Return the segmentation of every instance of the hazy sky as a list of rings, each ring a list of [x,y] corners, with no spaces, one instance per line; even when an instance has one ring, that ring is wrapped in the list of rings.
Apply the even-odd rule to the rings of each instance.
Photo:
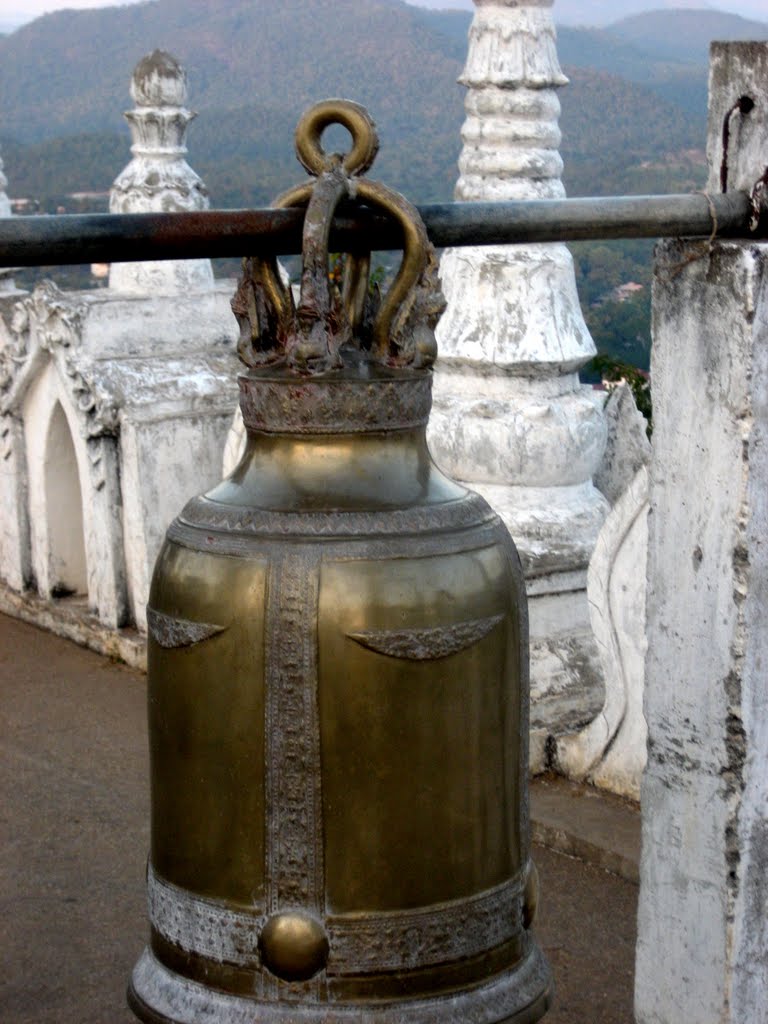
[[[0,15],[5,20],[11,20],[15,15],[27,21],[44,13],[64,8],[74,9],[94,7],[116,6],[118,3],[101,0],[63,0],[59,2],[55,0],[0,0]],[[128,0],[128,2],[137,2],[137,0]]]
[[[768,20],[768,0],[648,0],[644,3],[630,2],[619,0],[609,4],[604,0],[555,0],[554,10],[556,21],[560,10],[562,22],[574,23],[581,20],[577,13],[581,8],[584,12],[583,22],[612,20],[611,17],[590,18],[587,12],[593,11],[603,13],[602,7],[615,8],[615,17],[621,17],[621,11],[625,6],[635,9],[650,9],[662,7],[690,6],[711,7],[762,20]],[[65,8],[92,8],[139,2],[139,0],[80,0],[0,0],[0,23],[21,24],[49,11]],[[409,2],[428,7],[449,7],[472,9],[472,0],[407,0]]]

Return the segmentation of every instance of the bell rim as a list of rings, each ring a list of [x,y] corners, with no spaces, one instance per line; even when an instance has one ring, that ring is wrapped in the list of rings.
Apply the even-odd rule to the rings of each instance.
[[[127,993],[128,1005],[143,1024],[194,1024],[208,1015],[222,1024],[294,1024],[298,1019],[304,1024],[413,1024],[444,1024],[447,1019],[472,1020],[474,1024],[532,1024],[542,1018],[553,1003],[554,985],[549,964],[537,943],[532,939],[528,954],[511,968],[472,988],[418,998],[331,1004],[298,1000],[282,1001],[224,993],[175,974],[159,961],[149,947],[145,948],[135,966]]]

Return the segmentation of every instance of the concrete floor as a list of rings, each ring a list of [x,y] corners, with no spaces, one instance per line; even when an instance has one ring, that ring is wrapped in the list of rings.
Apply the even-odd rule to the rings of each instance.
[[[144,715],[144,678],[138,672],[13,619],[0,615],[0,900],[0,950],[4,969],[0,977],[0,1020],[5,1024],[124,1024],[134,1021],[124,1002],[125,984],[146,937],[143,879],[148,840],[147,754]],[[546,1018],[550,1024],[630,1024],[631,1013],[637,885],[591,865],[538,846],[535,853],[542,881],[542,906],[537,932],[553,966],[558,990],[556,1006]],[[574,831],[580,802],[573,800]]]

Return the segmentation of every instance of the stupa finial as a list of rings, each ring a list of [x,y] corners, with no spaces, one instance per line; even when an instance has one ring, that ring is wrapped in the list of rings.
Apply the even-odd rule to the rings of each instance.
[[[173,55],[156,49],[138,63],[132,75],[129,93],[137,106],[124,114],[131,130],[133,159],[115,180],[110,191],[110,213],[129,213],[191,211],[207,209],[209,204],[207,187],[185,160],[187,127],[197,114],[186,107],[187,77],[184,68]],[[214,285],[210,260],[184,260],[112,265],[109,286],[115,290],[136,294],[172,294],[180,292],[208,290]]]

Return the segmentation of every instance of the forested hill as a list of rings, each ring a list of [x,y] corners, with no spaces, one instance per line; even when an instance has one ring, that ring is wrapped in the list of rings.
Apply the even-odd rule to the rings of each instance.
[[[291,138],[299,113],[317,97],[348,95],[367,105],[380,126],[383,145],[376,172],[420,201],[451,198],[460,143],[463,91],[456,83],[465,55],[470,12],[426,10],[395,0],[188,0],[151,0],[140,4],[96,10],[62,11],[42,17],[0,40],[0,136],[12,195],[32,194],[52,203],[71,191],[105,190],[128,157],[128,136],[120,113],[129,106],[128,80],[136,61],[154,48],[168,49],[183,61],[190,76],[190,104],[201,113],[190,132],[191,162],[206,179],[216,205],[262,203],[296,177]],[[623,20],[608,30],[560,29],[559,50],[572,84],[562,91],[565,179],[570,194],[643,190],[643,170],[650,170],[656,188],[694,187],[690,151],[703,146],[706,101],[706,62],[700,51],[710,30],[721,35],[768,35],[768,26],[709,11],[661,11]]]
[[[64,10],[44,16],[0,40],[0,91],[6,132],[24,142],[74,132],[120,130],[129,72],[144,54],[158,47],[174,53],[187,67],[194,90],[194,103],[202,110],[232,109],[256,103],[299,111],[312,96],[354,93],[397,125],[409,125],[416,116],[438,116],[445,106],[447,86],[459,71],[462,55],[453,39],[421,21],[419,10],[395,0],[210,0],[152,0],[146,3],[92,10]],[[401,102],[407,89],[419,104]],[[458,100],[458,90],[451,86],[448,91]]]
[[[0,40],[0,141],[11,196],[37,198],[43,211],[105,209],[105,192],[129,158],[129,135],[120,113],[130,106],[128,82],[137,60],[156,48],[169,50],[187,66],[191,106],[200,113],[189,132],[190,162],[208,184],[214,206],[262,205],[303,175],[293,155],[293,130],[300,113],[313,101],[333,95],[349,96],[368,106],[379,126],[383,146],[374,173],[419,202],[449,200],[457,175],[464,90],[455,83],[466,56],[470,12],[427,10],[391,0],[151,0],[145,3],[99,10],[63,11],[40,18]],[[688,191],[702,187],[705,177],[707,45],[710,38],[768,38],[768,26],[715,12],[671,10],[629,18],[603,29],[560,28],[558,48],[570,84],[561,91],[565,188],[573,195]],[[601,350],[646,367],[649,348],[649,243],[621,242],[609,244],[583,243],[575,248],[577,278],[589,325]],[[636,283],[628,300],[619,287],[626,282]],[[72,193],[102,192],[101,197],[82,200]]]
[[[120,114],[129,106],[128,82],[137,60],[155,48],[168,49],[186,65],[190,83],[190,105],[201,113],[190,132],[191,161],[205,176],[216,203],[228,205],[265,200],[300,173],[292,155],[292,131],[301,112],[314,100],[336,95],[349,96],[369,107],[382,132],[382,153],[376,169],[421,198],[449,196],[459,149],[463,90],[456,84],[467,45],[428,21],[428,14],[397,0],[217,0],[153,0],[147,3],[101,10],[61,11],[41,18],[0,40],[0,93],[3,107],[0,134],[12,190],[48,195],[62,187],[53,180],[56,172],[70,180],[72,169],[63,169],[59,158],[76,152],[75,142],[48,154],[40,144],[49,139],[91,133],[100,137],[84,148],[94,162],[78,161],[82,190],[107,188],[120,167],[99,159],[115,156],[108,136],[120,136],[127,157],[127,129]],[[18,145],[35,145],[34,160],[25,160]]]
[[[678,9],[674,10],[656,10],[622,19],[612,24],[607,30],[612,36],[654,55],[659,60],[702,62],[707,60],[710,40],[745,40],[756,41],[768,39],[768,24],[715,10]],[[765,13],[768,18],[768,6]]]

